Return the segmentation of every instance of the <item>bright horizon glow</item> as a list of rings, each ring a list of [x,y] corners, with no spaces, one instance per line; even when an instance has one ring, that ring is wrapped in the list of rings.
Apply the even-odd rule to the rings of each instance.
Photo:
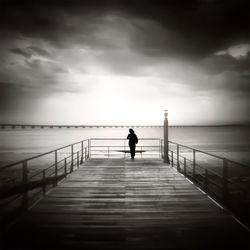
[[[203,125],[220,124],[234,122],[222,120],[213,120],[213,116],[218,117],[218,114],[225,115],[225,110],[216,110],[216,99],[208,96],[193,96],[191,91],[184,85],[170,82],[166,85],[166,80],[159,77],[133,77],[110,75],[104,75],[90,76],[95,79],[95,83],[87,93],[79,88],[79,92],[67,93],[57,93],[49,95],[44,99],[43,103],[36,107],[36,112],[26,114],[32,117],[33,121],[25,122],[31,124],[88,125],[162,125],[165,109],[169,109],[169,121],[170,125]],[[201,114],[206,109],[206,120],[199,122],[193,122],[197,120],[197,113]],[[81,84],[81,81],[85,79],[83,75],[77,75],[74,79],[76,84]],[[21,120],[13,123],[22,124]],[[40,116],[40,114],[46,114],[46,116]],[[217,102],[222,101],[218,98]]]

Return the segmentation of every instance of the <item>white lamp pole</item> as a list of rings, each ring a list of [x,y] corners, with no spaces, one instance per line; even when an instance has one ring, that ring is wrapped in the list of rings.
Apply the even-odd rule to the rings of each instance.
[[[168,110],[164,110],[164,117],[165,115],[164,124],[164,162],[169,164],[170,163],[168,153],[169,148],[168,139]]]

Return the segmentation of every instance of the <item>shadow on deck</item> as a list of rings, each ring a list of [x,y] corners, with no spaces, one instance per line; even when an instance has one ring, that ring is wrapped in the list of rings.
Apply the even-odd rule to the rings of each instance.
[[[79,169],[71,174],[56,187],[50,191],[48,195],[24,215],[8,233],[3,249],[129,249],[249,249],[249,233],[229,214],[217,205],[183,176],[174,169],[158,160],[141,159],[125,160],[91,159],[83,164]]]

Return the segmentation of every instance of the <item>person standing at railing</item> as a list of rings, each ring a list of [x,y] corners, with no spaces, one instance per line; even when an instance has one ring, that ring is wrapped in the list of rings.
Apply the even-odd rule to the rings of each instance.
[[[129,130],[129,134],[128,134],[127,138],[129,141],[129,145],[130,149],[131,159],[134,159],[135,155],[135,150],[137,142],[138,144],[138,139],[135,133],[134,134],[134,130],[130,128]]]

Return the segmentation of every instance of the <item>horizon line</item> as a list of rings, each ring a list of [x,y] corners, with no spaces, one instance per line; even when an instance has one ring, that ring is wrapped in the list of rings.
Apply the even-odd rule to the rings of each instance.
[[[68,128],[72,127],[76,128],[83,127],[81,128],[90,127],[88,128],[95,127],[163,127],[163,124],[144,125],[142,124],[133,124],[127,125],[129,124],[123,125],[103,124],[98,124],[100,125],[95,124],[89,125],[91,124],[84,124],[80,125],[72,124],[26,124],[8,123],[2,123],[0,125],[2,128],[5,127],[50,127],[56,127],[60,128],[64,127]],[[211,124],[179,124],[169,125],[169,127],[212,127],[231,126],[249,126],[250,124],[249,122],[243,122],[241,123],[231,123]]]

